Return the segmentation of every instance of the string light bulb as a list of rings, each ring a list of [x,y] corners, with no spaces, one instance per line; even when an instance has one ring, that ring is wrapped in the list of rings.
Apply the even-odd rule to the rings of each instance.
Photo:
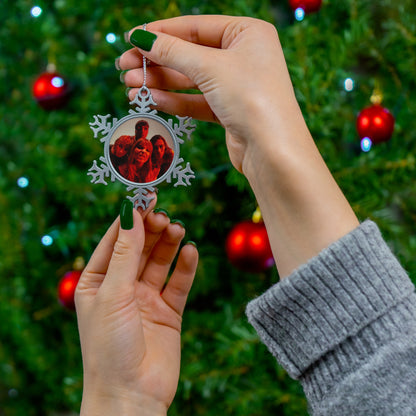
[[[354,89],[354,80],[351,78],[346,78],[344,81],[344,87],[345,91],[350,92]]]
[[[32,8],[30,12],[32,16],[36,18],[40,16],[42,14],[43,10],[39,6],[36,6],[32,7]]]
[[[115,43],[117,38],[115,34],[113,33],[108,33],[106,36],[106,41],[111,44]]]
[[[49,235],[44,235],[41,240],[41,241],[44,246],[50,246],[52,245],[54,241],[52,237]]]
[[[29,181],[28,178],[24,177],[19,177],[17,181],[17,185],[21,188],[25,188],[29,185]]]

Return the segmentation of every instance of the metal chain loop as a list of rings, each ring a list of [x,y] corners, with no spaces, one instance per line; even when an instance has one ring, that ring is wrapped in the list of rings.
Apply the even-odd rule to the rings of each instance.
[[[143,83],[142,88],[145,87],[146,87],[147,75],[147,60],[145,56],[143,56]],[[143,26],[143,30],[146,31],[147,24],[145,23]]]

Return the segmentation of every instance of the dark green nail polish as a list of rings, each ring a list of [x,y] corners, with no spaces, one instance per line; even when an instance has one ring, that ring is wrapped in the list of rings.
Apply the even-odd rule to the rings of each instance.
[[[115,60],[115,67],[117,70],[121,70],[120,65],[120,57],[117,57]]]
[[[188,241],[184,244],[187,245],[189,244],[195,246],[193,247],[197,247],[197,244],[193,241],[189,240],[191,241]]]
[[[160,213],[165,214],[168,218],[169,216],[168,212],[164,209],[161,208],[157,208],[152,211],[155,213]]]
[[[126,69],[124,72],[123,70],[120,74],[120,82],[122,83],[126,82],[124,80],[125,73],[128,71]]]
[[[133,228],[133,203],[129,200],[124,200],[121,206],[120,213],[120,220],[121,228],[125,230],[129,230]]]
[[[146,51],[150,51],[157,37],[156,35],[150,32],[144,30],[138,29],[136,29],[130,36],[130,43]]]
[[[125,93],[126,97],[130,98],[129,97],[129,93],[132,88],[126,88]]]
[[[176,219],[172,219],[171,222],[171,224],[178,224],[184,228],[185,228],[185,224],[180,220]]]

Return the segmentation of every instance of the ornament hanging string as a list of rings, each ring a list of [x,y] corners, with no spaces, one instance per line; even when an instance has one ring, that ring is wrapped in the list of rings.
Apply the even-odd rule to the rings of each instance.
[[[141,88],[140,89],[140,94],[143,96],[147,95],[150,91],[148,89],[146,84],[147,78],[147,59],[144,55],[143,58],[143,84]],[[147,23],[144,23],[143,28],[144,31],[148,30],[147,29]]]

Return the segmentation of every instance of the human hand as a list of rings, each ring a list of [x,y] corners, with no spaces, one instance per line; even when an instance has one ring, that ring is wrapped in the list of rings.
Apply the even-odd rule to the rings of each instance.
[[[350,206],[326,166],[307,127],[296,99],[276,29],[270,24],[260,20],[244,17],[214,16],[185,16],[149,23],[145,32],[138,27],[131,30],[128,35],[130,42],[141,49],[134,48],[124,53],[118,60],[118,68],[128,71],[123,75],[126,86],[134,88],[128,93],[132,100],[143,82],[143,55],[152,62],[147,67],[147,84],[159,109],[170,114],[187,115],[206,121],[218,121],[226,130],[226,142],[230,159],[236,169],[246,176],[254,192],[265,222],[279,274],[283,278],[330,244],[356,227],[359,223]],[[173,90],[198,89],[202,94],[173,93]]]
[[[256,158],[272,153],[279,148],[271,137],[289,138],[294,130],[305,125],[295,97],[276,29],[269,23],[254,18],[222,16],[185,16],[149,23],[146,30],[158,36],[150,51],[134,48],[124,53],[117,62],[121,70],[130,70],[123,75],[126,86],[134,88],[128,94],[132,100],[143,82],[142,56],[146,56],[152,62],[147,67],[147,86],[151,89],[153,97],[161,111],[182,116],[187,115],[200,120],[220,122],[226,128],[226,141],[230,159],[236,169],[246,174],[249,167],[261,163]],[[139,26],[129,32],[130,42],[139,45],[138,36],[143,34]],[[177,93],[169,90],[185,90],[198,89],[202,94]]]
[[[171,223],[165,214],[151,212],[144,214],[144,220],[131,205],[124,213],[132,216],[132,229],[122,229],[119,217],[109,229],[94,252],[79,281],[75,298],[84,369],[84,388],[81,415],[132,414],[152,415],[165,414],[176,392],[180,365],[180,337],[182,313],[196,270],[198,254],[196,248],[190,244],[185,245],[180,252],[176,266],[168,282],[165,286],[168,273],[185,233],[181,224]]]

